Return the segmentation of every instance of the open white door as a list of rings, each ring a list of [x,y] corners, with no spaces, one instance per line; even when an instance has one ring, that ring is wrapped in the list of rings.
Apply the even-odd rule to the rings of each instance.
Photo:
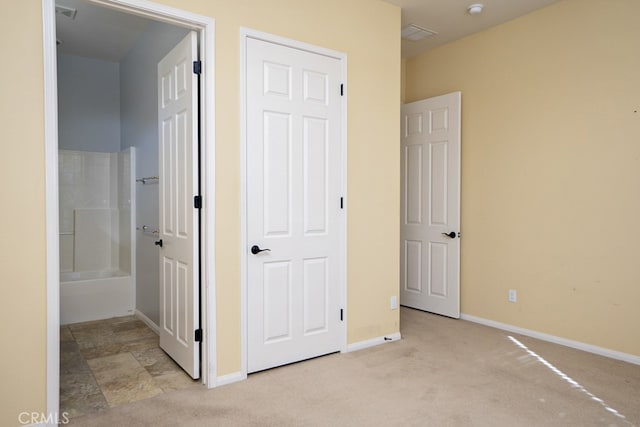
[[[197,34],[192,31],[158,64],[159,158],[159,167],[160,233],[158,242],[160,253],[160,346],[187,372],[194,378],[200,377],[200,347],[195,335],[199,327],[199,212],[194,206],[194,199],[198,194],[198,171],[199,163],[197,146],[198,130],[198,79],[192,67],[197,58]]]
[[[401,304],[406,306],[455,318],[460,317],[460,128],[461,92],[445,95],[402,105],[401,156],[402,189],[401,194]]]
[[[341,293],[344,285],[341,273],[343,237],[340,230],[344,215],[341,204],[342,173],[342,143],[341,60],[336,58],[248,37],[246,41],[247,205],[247,317],[247,352],[248,372],[253,372],[338,351],[341,347]]]

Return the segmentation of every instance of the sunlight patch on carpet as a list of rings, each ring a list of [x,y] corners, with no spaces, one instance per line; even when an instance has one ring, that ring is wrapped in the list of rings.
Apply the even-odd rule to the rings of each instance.
[[[577,382],[539,355],[531,350],[514,337],[508,336],[511,341],[553,372],[566,382],[570,384],[572,387],[577,389],[588,396],[592,400],[602,405],[605,410],[619,418],[625,420],[628,424],[633,425],[627,421],[625,416],[609,406],[601,399],[590,392]]]

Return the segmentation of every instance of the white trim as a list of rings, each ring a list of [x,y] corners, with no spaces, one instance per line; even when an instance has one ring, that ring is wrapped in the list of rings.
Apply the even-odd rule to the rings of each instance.
[[[202,358],[201,358],[203,381],[208,388],[216,387],[217,369],[217,316],[215,247],[216,229],[215,181],[216,167],[215,152],[216,154],[215,100],[216,96],[215,85],[216,78],[215,73],[215,22],[213,18],[199,17],[204,20],[204,28],[200,33],[200,41],[199,52],[203,67],[201,77],[201,110],[200,114],[201,140],[201,181],[203,193],[203,198],[201,228],[201,255],[202,265],[201,286],[202,290],[201,295],[201,318],[203,330]]]
[[[132,293],[131,297],[131,301],[133,301],[133,307],[135,310],[137,298],[136,292],[137,286],[137,276],[136,255],[137,251],[136,226],[136,211],[137,207],[136,198],[136,181],[132,179],[129,186],[130,198],[130,213],[129,217],[130,221],[129,228],[130,237],[129,241],[130,245],[130,288]],[[132,146],[127,148],[123,151],[129,150],[130,158],[129,172],[131,177],[136,177],[136,156],[137,151],[136,147]]]
[[[199,30],[214,22],[214,19],[201,15],[196,14],[183,10],[145,0],[85,0],[89,2],[106,8],[118,10],[127,14],[131,14],[166,23],[195,30]]]
[[[243,372],[238,371],[233,373],[217,377],[216,382],[217,386],[221,386],[226,385],[245,380],[247,379],[247,375],[242,373]]]
[[[209,388],[215,387],[217,380],[215,250],[215,56],[215,19],[161,5],[144,0],[88,0],[92,3],[199,31],[199,54],[204,67],[201,76],[201,159],[203,204],[201,234],[202,240],[201,310],[202,326],[204,333],[202,351],[202,382]],[[48,413],[57,413],[59,406],[59,260],[58,234],[57,93],[56,41],[55,20],[55,0],[42,0],[43,18],[44,96],[46,172],[47,306],[47,351],[46,404]]]
[[[367,340],[354,343],[348,345],[345,352],[352,352],[379,345],[386,344],[391,342],[396,341],[401,339],[401,332],[397,332],[388,335],[382,336]]]
[[[462,245],[460,239],[462,228],[461,196],[462,172],[461,156],[462,156],[462,102],[462,91],[456,91],[451,94],[457,94],[455,102],[456,102],[457,109],[456,114],[458,122],[457,130],[458,148],[457,164],[456,166],[458,171],[457,178],[457,222],[455,230],[458,232],[458,243],[456,252],[457,268],[457,293],[458,295],[456,307],[456,314],[460,315],[461,311],[461,300],[462,296],[461,291],[461,268],[462,264],[461,255],[461,251]]]
[[[58,150],[57,83],[56,35],[55,16],[55,4],[53,0],[42,0],[44,82],[45,182],[46,260],[47,335],[46,354],[46,410],[48,415],[59,413],[59,357],[60,309],[59,296],[60,292],[59,269],[59,236],[58,173]],[[47,425],[57,425],[57,423],[47,422]]]
[[[135,309],[134,314],[134,316],[143,322],[157,335],[159,335],[160,331],[160,327],[147,316],[142,312],[137,309]]]
[[[347,352],[347,323],[348,319],[347,298],[347,163],[347,54],[329,49],[282,37],[242,27],[240,27],[240,126],[241,144],[240,207],[241,225],[240,246],[241,280],[241,374],[245,379],[248,373],[247,346],[248,323],[247,318],[247,284],[248,253],[247,240],[247,147],[246,116],[247,112],[246,85],[247,74],[246,69],[246,42],[248,38],[252,38],[334,58],[341,62],[341,76],[344,86],[344,94],[341,98],[341,123],[342,131],[341,136],[342,162],[341,179],[341,191],[344,198],[344,208],[340,215],[339,235],[341,240],[340,256],[341,260],[339,276],[341,278],[340,303],[344,310],[344,319],[341,332],[341,352]]]
[[[342,61],[346,61],[346,53],[341,52],[300,41],[283,37],[268,33],[259,31],[244,27],[240,28],[241,49],[246,49],[245,38],[251,38],[283,46],[306,51],[315,54],[327,56]],[[247,58],[241,58],[243,62]],[[246,65],[244,62],[241,64]]]
[[[341,97],[342,106],[341,115],[341,126],[342,130],[341,139],[341,147],[342,151],[341,156],[342,165],[341,176],[341,191],[343,199],[343,208],[340,214],[342,217],[339,226],[339,235],[341,236],[339,274],[343,282],[341,299],[344,319],[342,333],[342,343],[341,352],[346,352],[348,347],[348,339],[347,328],[349,316],[348,303],[348,294],[347,290],[348,284],[347,266],[348,248],[348,237],[347,230],[348,212],[347,181],[348,157],[347,159],[348,125],[348,86],[347,82],[348,78],[347,57],[345,53],[340,57],[341,63],[341,73],[343,89],[343,93]]]
[[[511,332],[576,349],[602,356],[626,362],[633,364],[640,365],[640,356],[629,354],[585,343],[564,338],[499,322],[466,314],[462,314],[460,318],[463,320]]]
[[[240,136],[241,140],[240,179],[240,216],[241,220],[240,249],[241,277],[240,299],[241,355],[241,369],[240,374],[246,378],[248,374],[248,359],[247,354],[248,326],[247,315],[248,317],[247,278],[248,259],[247,244],[247,148],[246,118],[247,112],[246,89],[247,75],[246,68],[247,64],[246,59],[246,36],[244,28],[240,28]]]

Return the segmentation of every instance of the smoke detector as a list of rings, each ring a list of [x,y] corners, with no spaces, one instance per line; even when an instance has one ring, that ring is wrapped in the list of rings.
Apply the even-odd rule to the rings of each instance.
[[[56,14],[64,15],[65,16],[73,20],[75,19],[77,13],[77,9],[59,5],[55,5],[55,10]]]
[[[409,25],[404,27],[401,32],[401,37],[404,39],[414,41],[418,41],[437,34],[437,32],[423,28],[414,24]]]
[[[467,10],[470,15],[476,15],[480,14],[483,10],[484,6],[483,4],[472,4],[467,7]]]

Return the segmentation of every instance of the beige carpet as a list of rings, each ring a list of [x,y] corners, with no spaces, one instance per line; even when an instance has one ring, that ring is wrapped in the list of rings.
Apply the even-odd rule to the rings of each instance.
[[[84,426],[514,426],[640,426],[640,366],[614,360],[459,320],[454,320],[403,308],[401,314],[403,340],[347,354],[336,354],[251,375],[246,381],[209,390],[199,387],[173,392],[110,409],[102,413],[73,419],[71,425]]]

